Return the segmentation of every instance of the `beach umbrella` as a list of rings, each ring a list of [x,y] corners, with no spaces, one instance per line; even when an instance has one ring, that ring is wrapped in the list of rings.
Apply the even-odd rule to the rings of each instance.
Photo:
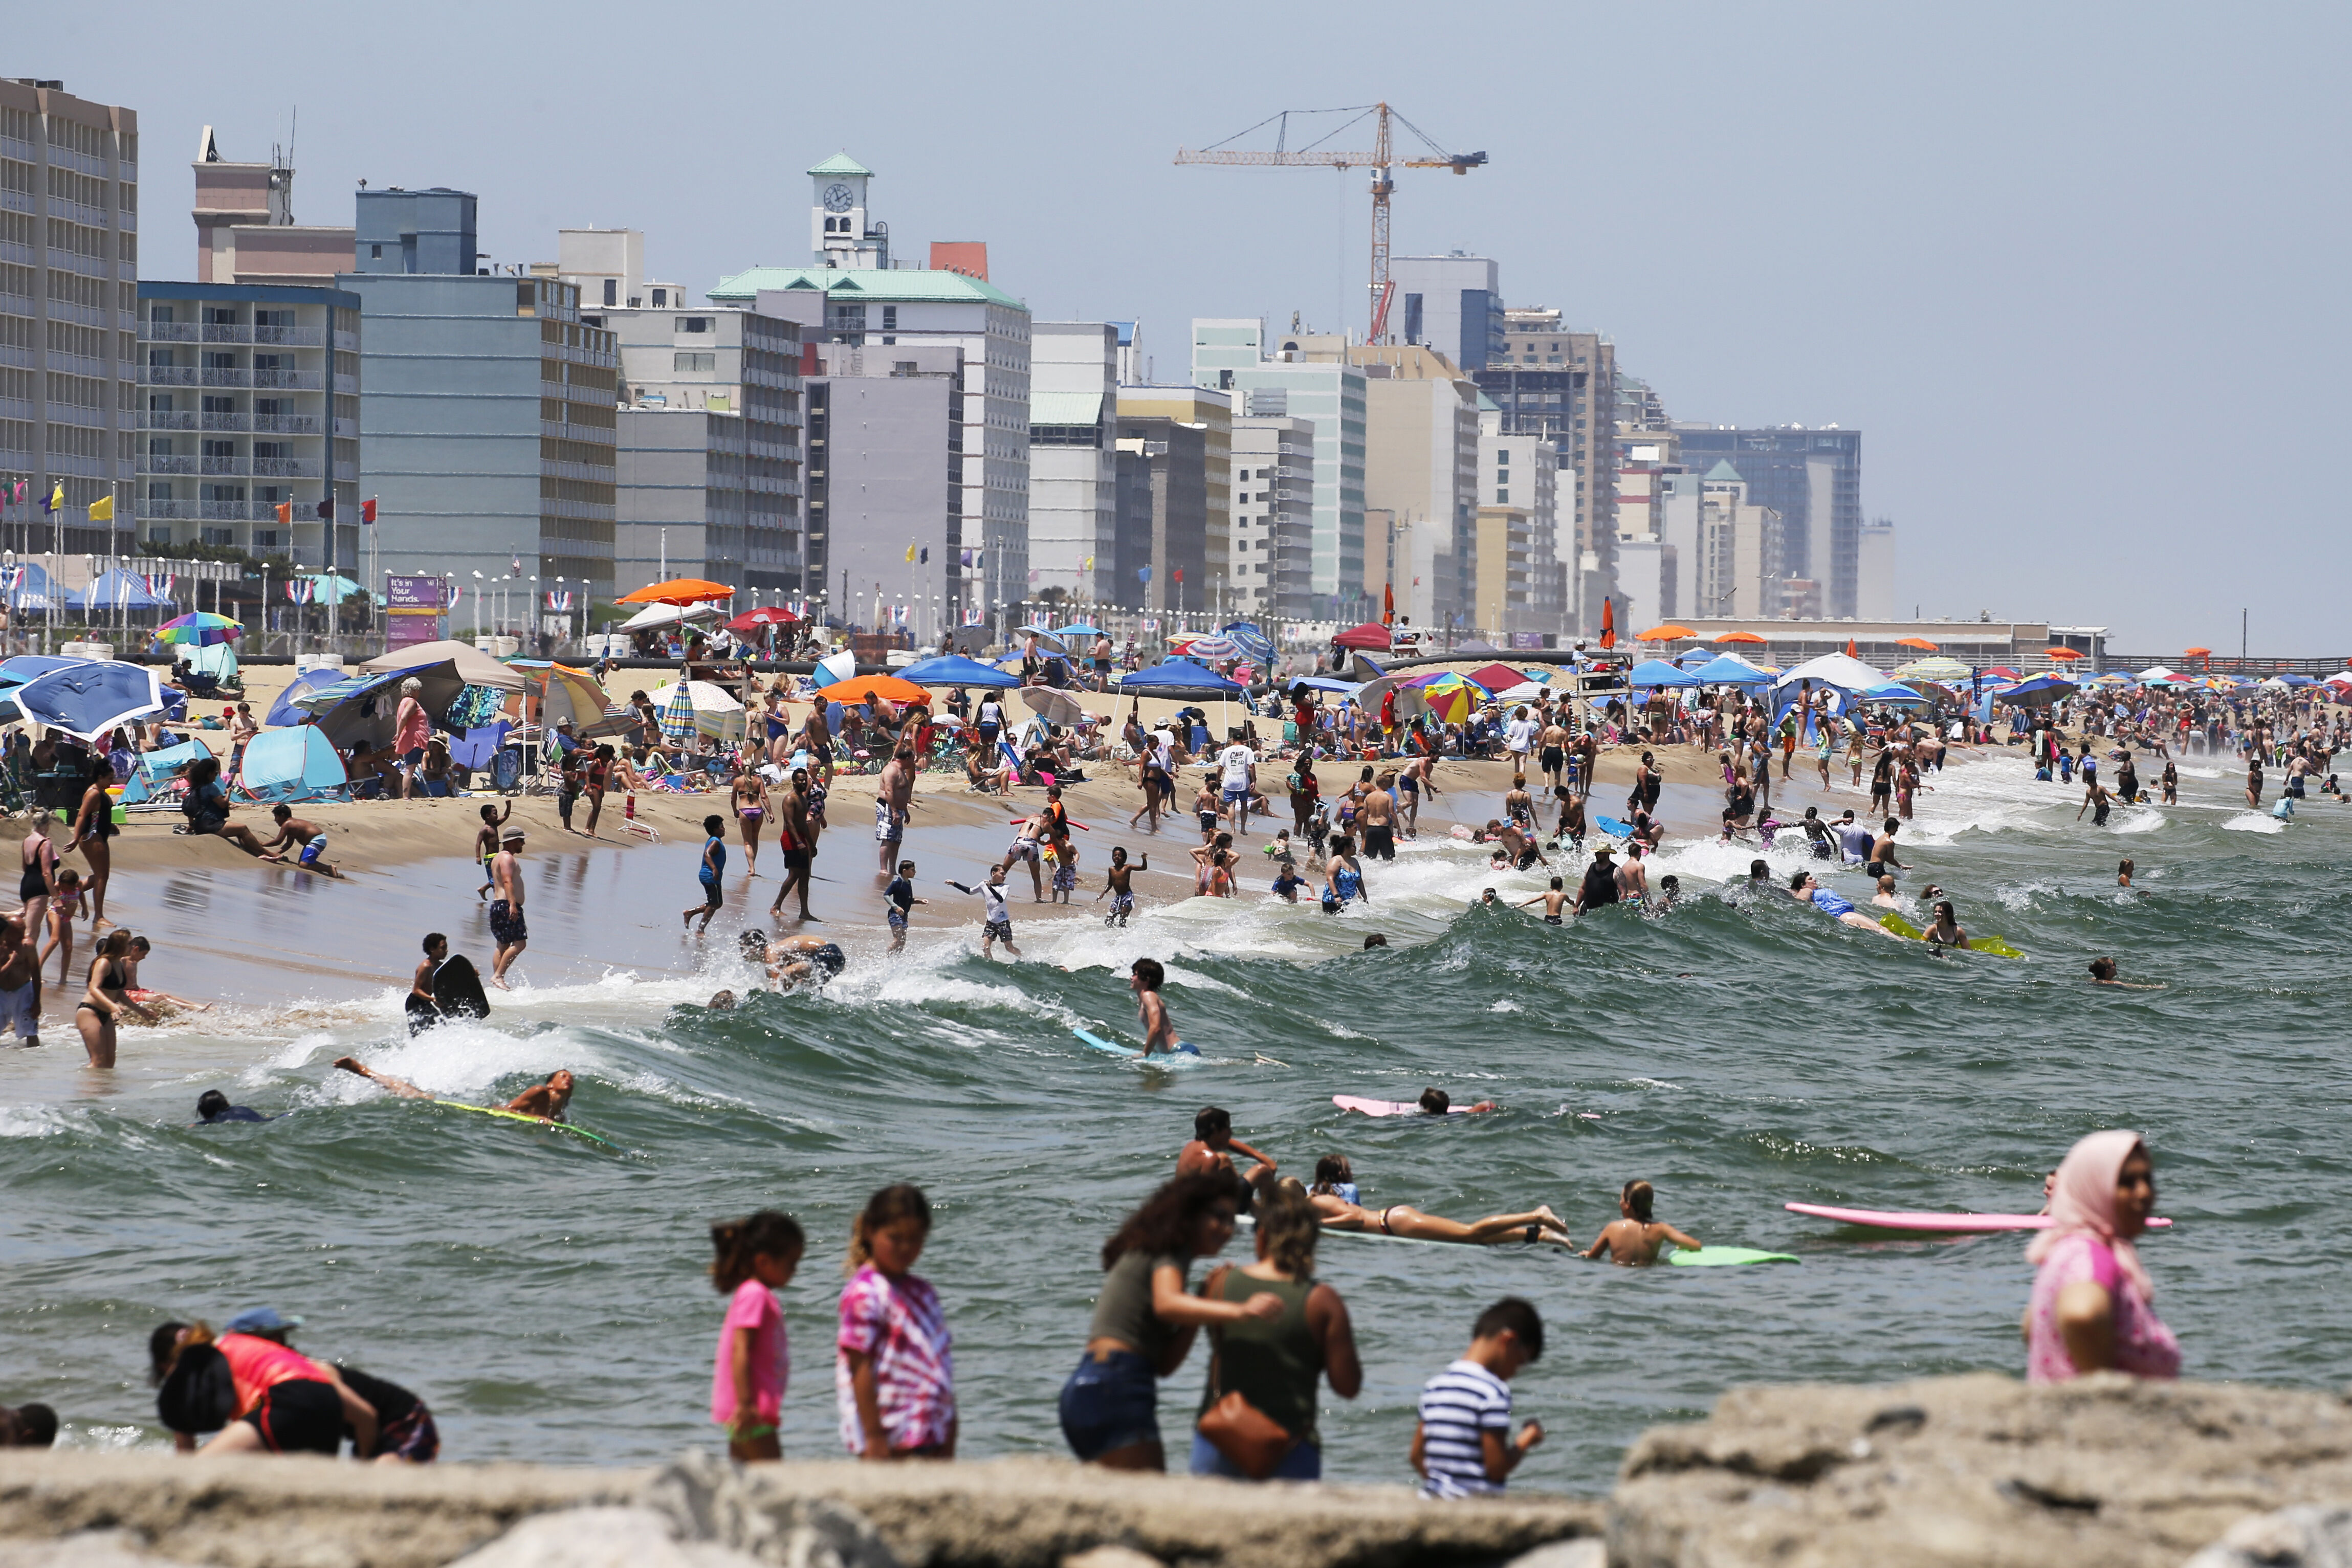
[[[119,725],[163,710],[165,705],[158,676],[152,668],[110,661],[78,661],[76,666],[42,674],[9,694],[25,718],[89,741]]]
[[[2067,647],[2053,647],[2046,650],[2046,656],[2052,659],[2070,663],[2088,656],[2082,651]]]
[[[1244,655],[1255,662],[1271,666],[1276,657],[1276,651],[1273,643],[1256,624],[1244,620],[1226,624],[1222,630],[1223,634],[1242,649]]]
[[[1697,635],[1691,629],[1676,624],[1669,623],[1653,627],[1634,634],[1634,640],[1646,643],[1664,642],[1693,638]]]
[[[657,629],[715,620],[719,613],[715,606],[709,603],[684,605],[652,603],[622,623],[618,630],[625,632]]]
[[[769,626],[798,622],[800,618],[787,610],[778,607],[763,607],[739,615],[727,622],[727,629],[739,632],[756,630]]]
[[[1527,683],[1530,678],[1528,673],[1499,663],[1486,664],[1469,673],[1467,678],[1492,692],[1496,693]]]
[[[1171,646],[1171,653],[1200,660],[1229,660],[1244,657],[1244,652],[1238,643],[1224,636],[1204,634],[1184,638]]]
[[[824,699],[853,705],[871,699],[903,706],[910,704],[929,704],[932,699],[929,690],[898,675],[853,676],[824,687]]]
[[[172,619],[158,629],[156,640],[161,643],[194,646],[211,645],[232,640],[242,633],[242,622],[211,612],[194,612]]]
[[[657,687],[647,695],[655,706],[665,739],[679,745],[697,734],[714,739],[726,739],[740,734],[744,711],[741,704],[725,687],[711,682],[688,680]]]
[[[1443,723],[1461,723],[1489,695],[1485,687],[1457,674],[1445,672],[1404,683],[1404,688],[1415,691],[1425,705]]]
[[[1064,642],[1066,646],[1073,638],[1091,639],[1103,635],[1101,629],[1090,623],[1074,622],[1068,625],[1053,629],[1052,634]]]
[[[1939,651],[1937,644],[1925,639],[1914,636],[1896,640],[1895,645],[1935,653]]]
[[[2021,673],[2004,666],[1996,666],[1979,672],[1985,678],[2014,681],[2021,678]]]
[[[1922,680],[1942,684],[1968,678],[1971,673],[1969,667],[1954,659],[1938,656],[1916,660],[1889,673],[1895,681]]]
[[[615,602],[684,605],[725,600],[733,596],[735,589],[704,580],[689,579],[674,579],[638,589],[620,597]]]
[[[1614,595],[1605,598],[1598,644],[1601,649],[1607,650],[1613,648],[1617,640],[1614,618]]]
[[[1337,634],[1333,640],[1336,646],[1350,649],[1389,651],[1393,647],[1390,630],[1375,622],[1366,622]]]
[[[2168,682],[2175,678],[2175,672],[2159,664],[2139,672],[2137,678],[2144,682]]]
[[[359,666],[362,672],[375,674],[417,670],[421,666],[450,662],[461,684],[491,686],[509,691],[519,691],[526,685],[523,674],[466,642],[445,639],[394,649]]]
[[[1066,692],[1048,687],[1031,686],[1021,690],[1020,700],[1051,725],[1074,726],[1086,721],[1091,715]]]
[[[1820,656],[1792,668],[1780,677],[1777,685],[1785,688],[1807,681],[1849,692],[1863,692],[1885,684],[1886,676],[1848,654],[1831,653]]]
[[[1737,631],[1720,634],[1711,640],[1720,643],[1762,645],[1769,641],[1765,637],[1747,631]]]
[[[352,580],[331,571],[310,575],[308,580],[313,584],[313,602],[331,605],[339,605],[351,596],[360,591],[362,585]]]

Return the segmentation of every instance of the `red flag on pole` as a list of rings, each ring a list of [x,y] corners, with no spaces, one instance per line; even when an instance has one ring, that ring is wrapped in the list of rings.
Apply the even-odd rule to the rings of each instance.
[[[377,498],[370,497],[362,504],[362,521],[365,524],[373,524],[377,519]]]
[[[1600,646],[1604,650],[1613,648],[1616,639],[1613,612],[1613,598],[1604,599],[1604,609],[1600,638]]]
[[[1845,651],[1848,657],[1858,657],[1857,644],[1854,639],[1850,638]]]

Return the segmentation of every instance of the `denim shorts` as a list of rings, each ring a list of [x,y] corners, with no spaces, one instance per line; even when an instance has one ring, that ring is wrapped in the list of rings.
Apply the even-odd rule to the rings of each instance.
[[[1161,1441],[1156,1416],[1157,1380],[1153,1365],[1139,1354],[1118,1351],[1101,1362],[1086,1353],[1060,1395],[1059,1410],[1063,1431],[1075,1455],[1082,1461],[1091,1461],[1110,1451],[1138,1444]]]
[[[1192,1437],[1189,1469],[1192,1474],[1243,1480],[1252,1479],[1205,1437],[1195,1431]],[[1301,1441],[1291,1448],[1267,1479],[1303,1481],[1316,1481],[1321,1479],[1320,1448],[1313,1442]]]

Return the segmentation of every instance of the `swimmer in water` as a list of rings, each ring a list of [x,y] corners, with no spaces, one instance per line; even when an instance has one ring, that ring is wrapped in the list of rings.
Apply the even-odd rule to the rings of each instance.
[[[1540,902],[1546,907],[1542,919],[1547,924],[1559,926],[1564,924],[1563,911],[1570,903],[1570,895],[1564,891],[1564,879],[1559,875],[1550,879],[1549,890],[1532,898],[1521,902],[1517,907],[1527,907]]]
[[[2117,875],[2117,885],[2126,888],[2132,887],[2135,867],[2133,860],[2127,858],[2120,861]]]
[[[1801,904],[1811,904],[1844,925],[1901,940],[1900,936],[1856,912],[1853,904],[1843,897],[1821,886],[1810,873],[1801,871],[1792,876],[1788,891],[1792,898]]]
[[[1445,1091],[1433,1086],[1425,1089],[1418,1098],[1418,1106],[1425,1115],[1443,1116],[1454,1113],[1449,1095]],[[1460,1108],[1462,1113],[1474,1113],[1492,1111],[1499,1109],[1496,1103],[1490,1100],[1470,1106]]]
[[[845,956],[835,944],[815,936],[794,936],[771,943],[764,930],[745,932],[739,939],[743,957],[763,967],[768,978],[784,991],[804,985],[820,983],[840,974],[845,967]]]
[[[1233,1136],[1231,1114],[1221,1107],[1207,1106],[1195,1114],[1194,1137],[1180,1148],[1177,1176],[1223,1172],[1231,1176],[1247,1192],[1261,1196],[1271,1191],[1279,1176],[1276,1159]],[[1247,1158],[1254,1163],[1244,1176],[1239,1168],[1236,1156]]]
[[[1612,1262],[1623,1266],[1645,1266],[1655,1263],[1664,1246],[1670,1241],[1683,1250],[1701,1251],[1703,1243],[1670,1225],[1653,1219],[1654,1188],[1647,1181],[1634,1180],[1625,1183],[1619,1199],[1621,1218],[1604,1227],[1591,1248],[1581,1255],[1590,1260],[1606,1256]]]
[[[500,1107],[509,1112],[549,1122],[562,1119],[574,1087],[574,1077],[568,1070],[557,1070],[543,1082],[525,1090]],[[399,1097],[432,1101],[437,1097],[404,1080],[371,1069],[348,1055],[334,1061],[334,1067],[362,1076]]]
[[[1326,1156],[1318,1163],[1317,1182],[1307,1193],[1325,1228],[1471,1245],[1490,1245],[1509,1241],[1547,1242],[1572,1249],[1574,1245],[1562,1221],[1545,1205],[1522,1213],[1492,1215],[1469,1223],[1428,1214],[1403,1204],[1376,1209],[1363,1207],[1339,1189],[1356,1187],[1351,1169],[1344,1156]]]
[[[2162,983],[2139,983],[2121,981],[2117,977],[2118,969],[2116,961],[2110,956],[2102,956],[2089,960],[2088,970],[2094,983],[2123,988],[2144,989],[2164,988]]]
[[[1955,906],[1950,900],[1942,900],[1934,904],[1935,919],[1922,938],[1932,944],[1968,950],[1971,945],[1965,930],[1958,925]]]
[[[1130,988],[1139,999],[1139,1016],[1145,1033],[1144,1055],[1173,1054],[1181,1045],[1160,991],[1165,979],[1163,965],[1149,957],[1138,957],[1130,967]]]

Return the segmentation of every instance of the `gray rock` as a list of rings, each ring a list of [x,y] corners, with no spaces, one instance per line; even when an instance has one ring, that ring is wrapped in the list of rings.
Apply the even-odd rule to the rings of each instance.
[[[687,1454],[650,1481],[643,1495],[647,1509],[667,1520],[679,1539],[719,1543],[748,1561],[790,1568],[899,1568],[898,1560],[865,1517],[837,1502],[751,1484],[746,1468],[708,1454]]]
[[[2240,1385],[2146,1383],[2111,1373],[2045,1388],[1986,1373],[1891,1386],[1755,1387],[1727,1393],[1707,1422],[1648,1431],[1628,1451],[1610,1509],[1610,1568],[1718,1568],[1766,1562],[1782,1568],[2173,1568],[2252,1515],[2352,1497],[2352,1406],[2335,1396]]]
[[[187,1568],[186,1564],[147,1553],[140,1538],[121,1531],[85,1531],[48,1541],[0,1541],[0,1568]]]
[[[1585,1538],[1545,1545],[1511,1560],[1506,1568],[1607,1568],[1605,1543],[1598,1539]]]
[[[712,1542],[678,1541],[667,1516],[647,1508],[591,1508],[539,1515],[521,1521],[499,1539],[460,1559],[453,1568],[758,1568],[759,1559]]]
[[[1166,1568],[1160,1559],[1120,1546],[1102,1546],[1065,1557],[1059,1568]]]
[[[2240,1521],[2219,1541],[2190,1558],[2185,1568],[2352,1568],[2352,1507],[2296,1506]]]

